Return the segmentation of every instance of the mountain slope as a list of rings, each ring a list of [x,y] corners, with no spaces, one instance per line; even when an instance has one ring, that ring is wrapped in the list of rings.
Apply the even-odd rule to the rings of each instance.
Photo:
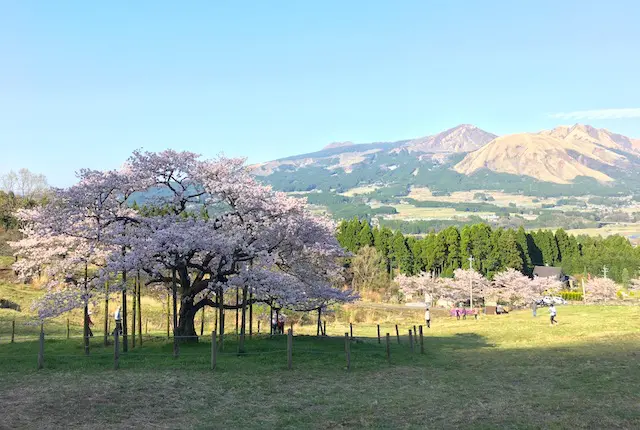
[[[488,169],[495,172],[529,176],[539,180],[561,184],[571,183],[574,179],[581,176],[593,178],[601,182],[612,182],[614,179],[604,171],[629,169],[634,163],[632,154],[626,154],[634,151],[634,140],[605,130],[577,124],[571,127],[563,126],[537,133],[523,133],[500,137],[495,139],[482,148],[466,155],[464,159],[454,166],[455,171],[467,175],[472,174],[482,169]]]

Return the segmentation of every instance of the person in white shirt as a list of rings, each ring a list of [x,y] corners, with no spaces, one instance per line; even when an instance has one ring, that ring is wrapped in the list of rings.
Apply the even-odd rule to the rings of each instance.
[[[431,321],[430,314],[430,310],[427,306],[425,313],[425,319],[427,328],[430,328],[430,319]]]
[[[120,307],[117,307],[117,308],[114,314],[115,323],[116,325],[114,333],[116,332],[120,335],[122,335],[123,331],[122,324],[121,312]]]
[[[555,319],[557,314],[557,312],[554,304],[552,304],[549,309],[550,317],[550,321],[551,325],[556,324],[558,324],[557,320]]]

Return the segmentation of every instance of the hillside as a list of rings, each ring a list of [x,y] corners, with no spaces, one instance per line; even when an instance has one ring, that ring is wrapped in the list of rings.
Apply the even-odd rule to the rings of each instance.
[[[589,177],[601,182],[611,182],[615,180],[605,171],[613,169],[623,172],[638,167],[635,154],[637,141],[605,130],[583,125],[576,125],[572,127],[558,127],[552,130],[535,133],[522,133],[496,138],[483,147],[470,153],[459,163],[453,167],[457,172],[468,175],[485,168],[497,172],[528,176],[539,180],[562,184],[571,183],[577,176]]]

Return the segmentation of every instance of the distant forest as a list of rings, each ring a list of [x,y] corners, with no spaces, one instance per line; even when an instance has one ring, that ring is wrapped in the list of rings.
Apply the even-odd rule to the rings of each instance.
[[[565,274],[602,276],[605,266],[609,278],[623,284],[640,275],[640,247],[634,248],[626,238],[619,236],[611,236],[607,238],[568,235],[563,229],[528,232],[523,229],[494,229],[483,223],[465,226],[460,229],[454,226],[447,227],[438,233],[431,233],[419,238],[404,235],[385,227],[372,227],[368,221],[355,218],[340,222],[337,235],[339,241],[344,248],[356,254],[364,246],[374,247],[382,257],[386,271],[390,274],[397,272],[412,275],[425,271],[438,273],[442,276],[452,276],[455,269],[469,267],[468,257],[473,256],[474,269],[490,278],[495,274],[507,268],[513,268],[531,276],[535,265],[561,266]]]

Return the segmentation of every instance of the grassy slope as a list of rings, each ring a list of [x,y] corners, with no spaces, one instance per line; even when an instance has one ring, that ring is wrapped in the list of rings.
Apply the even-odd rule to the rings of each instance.
[[[365,341],[352,344],[353,369],[348,374],[344,368],[343,339],[295,338],[294,371],[287,371],[284,338],[252,340],[248,345],[249,353],[266,352],[239,358],[233,354],[221,354],[217,371],[208,371],[209,343],[182,347],[180,359],[171,359],[171,346],[161,339],[149,340],[122,358],[120,371],[111,370],[112,352],[93,341],[91,357],[83,357],[79,339],[47,342],[46,370],[35,372],[36,341],[25,341],[10,345],[0,340],[0,367],[3,373],[0,396],[4,411],[3,424],[10,427],[63,426],[101,426],[270,428],[419,427],[439,428],[469,426],[476,428],[514,427],[529,428],[631,428],[640,426],[640,411],[637,407],[640,372],[636,364],[640,309],[636,307],[593,307],[572,306],[559,308],[560,325],[551,329],[545,315],[533,320],[528,312],[463,321],[437,318],[425,338],[427,354],[410,354],[405,336],[401,345],[392,344],[392,366],[386,364],[384,350],[375,339],[375,325],[356,324],[354,333]],[[347,326],[329,326],[331,336],[343,334]],[[228,339],[226,352],[235,350],[234,339]],[[295,328],[298,333],[313,331],[313,326]],[[393,323],[386,322],[381,330],[393,332]],[[408,321],[402,321],[403,333],[409,328]]]
[[[209,370],[210,343],[182,346],[180,359],[172,359],[172,347],[164,337],[164,316],[161,303],[147,296],[142,308],[151,321],[144,345],[122,355],[119,372],[112,371],[112,347],[101,347],[101,304],[95,309],[96,337],[91,342],[91,357],[82,355],[80,313],[72,314],[72,339],[65,340],[66,317],[47,322],[46,369],[35,371],[38,326],[29,325],[29,304],[40,292],[28,286],[14,284],[7,270],[0,281],[0,296],[20,303],[24,312],[0,310],[0,402],[3,412],[2,425],[11,428],[86,427],[108,426],[154,428],[266,428],[425,427],[440,428],[470,426],[477,428],[514,427],[525,428],[636,428],[640,426],[638,352],[640,308],[631,306],[605,307],[568,306],[559,309],[560,326],[550,328],[544,310],[536,320],[526,311],[459,322],[434,312],[434,324],[425,337],[426,355],[410,354],[406,332],[414,324],[420,324],[421,311],[379,306],[355,307],[341,313],[343,319],[355,321],[354,333],[361,341],[352,344],[352,372],[345,372],[343,336],[349,325],[335,321],[328,326],[330,338],[296,337],[294,344],[294,370],[286,371],[285,337],[251,339],[247,344],[248,356],[236,357],[235,335],[229,336],[215,372]],[[376,327],[371,321],[381,322],[383,333],[392,332],[392,365],[387,365],[384,349],[376,343]],[[8,344],[12,319],[17,320],[17,343]],[[401,346],[394,342],[394,324],[399,322],[403,337]],[[297,334],[312,334],[315,330],[312,324],[294,327]],[[233,312],[227,323],[227,331],[234,331]],[[213,328],[208,316],[205,331]]]

